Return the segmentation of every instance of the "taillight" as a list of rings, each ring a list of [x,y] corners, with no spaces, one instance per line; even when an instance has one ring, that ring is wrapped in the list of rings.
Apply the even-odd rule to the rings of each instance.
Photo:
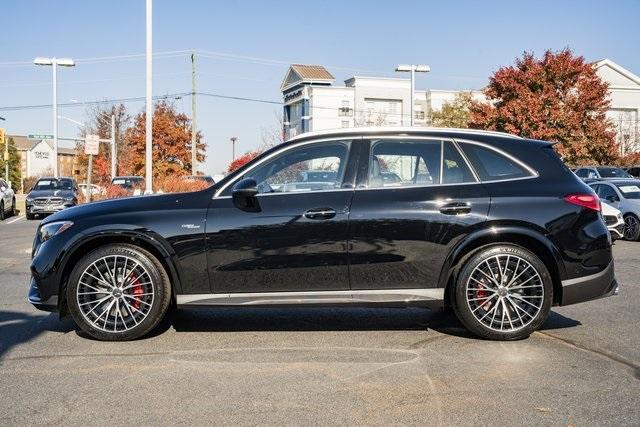
[[[596,211],[601,211],[601,206],[600,201],[597,195],[593,194],[583,193],[577,194],[571,194],[564,197],[564,200],[569,203]]]

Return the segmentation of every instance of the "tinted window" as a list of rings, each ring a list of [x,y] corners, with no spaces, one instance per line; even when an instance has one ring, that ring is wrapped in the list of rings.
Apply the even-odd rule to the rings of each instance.
[[[489,148],[475,144],[465,143],[460,144],[460,145],[465,154],[471,162],[481,180],[485,181],[513,179],[531,176],[530,172],[516,162]]]
[[[631,176],[621,168],[611,167],[599,167],[597,169],[599,173],[602,178],[627,178]]]
[[[598,195],[602,200],[607,201],[616,201],[620,199],[615,191],[615,190],[608,185],[600,185],[598,191],[597,190]]]
[[[583,178],[587,178],[589,171],[586,169],[578,169],[575,173],[578,177]]]
[[[440,184],[441,158],[441,141],[437,140],[380,140],[373,143],[369,166],[369,187],[373,188],[436,184]]]
[[[460,183],[474,182],[475,179],[471,171],[456,147],[450,142],[445,142],[443,150],[443,183],[447,184]]]
[[[345,170],[349,143],[336,141],[332,142],[301,146],[287,151],[276,158],[267,161],[246,174],[243,178],[252,178],[257,181],[259,193],[318,191],[340,188]]]

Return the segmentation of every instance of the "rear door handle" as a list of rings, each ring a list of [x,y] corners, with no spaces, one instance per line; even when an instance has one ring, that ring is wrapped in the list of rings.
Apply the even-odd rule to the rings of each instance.
[[[469,214],[471,211],[471,207],[469,203],[463,202],[454,202],[443,205],[440,209],[440,213],[448,215],[456,215]]]
[[[325,208],[316,208],[310,209],[304,213],[304,217],[310,219],[314,219],[318,220],[323,219],[330,219],[335,217],[336,213],[335,209],[323,207]]]

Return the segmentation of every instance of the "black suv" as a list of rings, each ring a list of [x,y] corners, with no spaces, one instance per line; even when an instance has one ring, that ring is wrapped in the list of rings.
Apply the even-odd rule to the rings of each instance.
[[[32,219],[38,215],[51,214],[76,205],[78,201],[77,197],[78,193],[78,187],[76,181],[71,178],[64,178],[44,177],[39,179],[34,186],[30,190],[25,200],[26,208],[26,219]]]
[[[463,324],[473,333],[491,339],[506,340],[526,337],[546,320],[551,306],[571,304],[617,294],[609,233],[600,213],[600,203],[594,192],[565,167],[548,142],[529,140],[493,132],[407,128],[367,128],[304,134],[271,149],[211,187],[197,192],[122,199],[87,204],[57,213],[41,223],[34,242],[29,299],[36,307],[71,315],[79,327],[92,336],[104,340],[128,340],[149,333],[172,307],[208,306],[361,305],[452,307]],[[299,181],[310,170],[334,171],[333,179],[317,189]],[[399,179],[383,179],[391,172]]]

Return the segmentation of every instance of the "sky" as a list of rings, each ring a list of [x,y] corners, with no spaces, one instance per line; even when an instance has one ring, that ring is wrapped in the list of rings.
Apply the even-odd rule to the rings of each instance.
[[[607,58],[640,75],[640,1],[384,1],[317,1],[235,1],[155,0],[153,6],[154,96],[191,92],[191,62],[187,50],[198,50],[198,91],[212,94],[280,101],[279,86],[290,63],[323,64],[336,78],[336,85],[354,75],[393,77],[396,63],[429,64],[432,73],[417,76],[417,89],[480,89],[497,68],[510,64],[526,50],[540,55],[547,49],[557,50],[567,47],[591,61]],[[58,114],[80,122],[86,119],[86,101],[145,97],[145,0],[80,1],[76,0],[1,0],[0,9],[3,25],[0,40],[0,115],[8,134],[52,133],[51,108],[2,111],[3,107],[50,104],[52,100],[51,68],[31,65],[35,56],[71,57],[77,60],[76,68],[59,68],[58,100],[63,105]],[[282,107],[272,104],[198,96],[198,124],[207,145],[207,159],[201,170],[212,175],[226,168],[232,157],[229,137],[237,136],[236,152],[242,153],[260,146],[262,133],[275,130]],[[80,126],[63,118],[59,123],[60,136],[78,136]],[[187,96],[172,100],[180,111],[191,114],[191,99]],[[145,102],[137,101],[125,103],[132,115],[143,110]]]

